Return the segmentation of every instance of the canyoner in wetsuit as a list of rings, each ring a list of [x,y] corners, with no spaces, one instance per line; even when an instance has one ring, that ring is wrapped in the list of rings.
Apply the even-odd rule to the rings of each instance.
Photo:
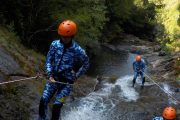
[[[134,88],[134,85],[136,82],[137,77],[140,75],[141,75],[142,83],[141,87],[143,88],[144,86],[145,80],[144,73],[145,67],[145,63],[143,59],[142,60],[140,55],[137,55],[134,62],[133,63],[134,76],[133,81],[133,85],[132,85]]]
[[[176,112],[175,108],[171,107],[166,107],[163,111],[162,118],[161,116],[159,117],[155,117],[151,120],[175,120],[176,118]]]
[[[43,94],[40,100],[39,111],[39,116],[38,120],[45,120],[47,115],[47,106],[54,94],[56,93],[54,103],[53,102],[52,115],[51,120],[59,120],[60,116],[60,112],[66,97],[69,95],[72,90],[72,85],[69,85],[73,84],[75,80],[86,72],[89,66],[89,59],[84,50],[73,40],[73,36],[75,35],[76,31],[76,25],[73,21],[67,20],[62,22],[59,26],[58,31],[59,36],[60,34],[60,40],[56,40],[51,43],[49,51],[47,55],[46,64],[46,69],[48,76],[49,80],[46,84],[44,89]],[[75,73],[74,68],[78,63],[82,63],[80,67]],[[69,84],[59,84],[54,81],[64,82],[69,83]]]

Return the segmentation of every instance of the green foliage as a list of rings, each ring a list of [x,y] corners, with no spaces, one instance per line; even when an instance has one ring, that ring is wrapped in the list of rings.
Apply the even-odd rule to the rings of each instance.
[[[117,1],[106,0],[106,3],[110,12],[110,18],[119,19],[123,20],[121,21],[126,21],[129,17],[131,13],[130,13],[133,6],[133,1],[135,0],[115,0]]]
[[[110,42],[114,40],[119,39],[120,34],[124,31],[121,25],[125,23],[124,22],[128,20],[130,16],[132,7],[133,7],[133,1],[135,0],[118,0],[114,1],[110,0],[106,0],[106,4],[108,12],[107,15],[109,17],[109,21],[106,24],[106,25],[103,30],[103,35],[100,41],[103,42]]]
[[[158,40],[171,51],[176,51],[176,52],[180,51],[180,33],[179,18],[180,20],[179,13],[179,1],[177,0],[162,0],[158,2],[157,0],[151,0],[155,5],[156,3],[156,19],[159,24],[161,24],[161,26],[157,26],[156,29],[158,29],[156,36],[157,40]]]
[[[41,55],[43,54],[38,53],[31,49],[28,49],[21,44],[19,38],[19,37],[12,32],[10,32],[5,28],[1,26],[0,27],[0,38],[1,46],[3,46],[14,58],[20,65],[29,75],[36,74],[37,71],[42,71],[43,67],[44,69],[45,56]]]
[[[152,40],[156,39],[169,49],[173,51],[179,51],[180,33],[180,22],[179,13],[180,9],[179,5],[178,0],[112,0],[65,0],[67,1],[61,0],[21,0],[0,0],[4,4],[0,4],[0,20],[1,24],[6,24],[10,31],[14,31],[21,38],[22,42],[31,47],[36,48],[42,52],[46,53],[50,43],[52,40],[58,38],[57,31],[58,24],[63,20],[68,19],[74,20],[78,25],[78,33],[76,38],[84,47],[96,45],[98,41],[103,42],[109,42],[113,40],[121,40],[121,33],[126,33],[133,34],[141,38]]]
[[[103,39],[105,42],[114,40],[118,40],[121,39],[120,35],[124,32],[133,34],[141,38],[149,39],[150,41],[157,40],[170,51],[180,51],[180,29],[179,25],[180,23],[180,19],[179,14],[180,8],[178,0],[123,0],[125,1],[120,0],[114,1],[106,0],[106,4],[108,9],[108,15],[110,19],[111,20],[107,23],[105,28],[103,32],[104,32],[105,36],[104,35]]]
[[[114,1],[106,0],[106,3],[108,7],[110,20],[107,24],[105,28],[104,32],[106,36],[104,37],[104,41],[120,40],[121,38],[121,33],[125,32],[126,33],[134,34],[139,37],[144,38],[146,38],[152,40],[154,36],[152,31],[153,31],[155,23],[156,23],[155,18],[155,5],[151,3],[150,3],[146,0],[120,0]]]
[[[96,43],[97,43],[99,37],[101,36],[101,32],[104,26],[106,21],[108,20],[105,16],[106,12],[105,1],[103,0],[77,0],[61,1],[53,0],[53,3],[58,5],[53,5],[52,8],[53,9],[51,12],[52,18],[57,20],[60,21],[67,19],[69,19],[73,20],[77,23],[78,27],[77,39],[81,44],[85,46],[86,45],[92,46]]]
[[[151,40],[153,40],[154,39],[153,30],[156,23],[155,20],[155,5],[153,4],[151,4],[147,2],[147,3],[142,4],[142,6],[140,6],[136,5],[132,8],[130,18],[123,24],[125,25],[122,25],[124,30],[128,33],[130,33],[134,34],[139,37],[144,38]]]
[[[50,43],[53,39],[58,38],[57,31],[57,27],[59,23],[63,20],[68,19],[74,20],[78,25],[78,29],[77,40],[84,46],[88,45],[93,46],[93,43],[97,43],[98,39],[101,35],[101,31],[104,27],[105,23],[108,19],[105,16],[106,11],[105,0],[65,0],[67,1],[61,0],[45,0],[47,1],[41,0],[26,0],[28,1],[20,0],[15,1],[11,0],[2,0],[4,3],[4,5],[0,5],[0,10],[3,10],[3,15],[6,20],[6,24],[14,23],[15,30],[21,38],[22,42],[29,46],[37,48],[42,51],[47,51]]]

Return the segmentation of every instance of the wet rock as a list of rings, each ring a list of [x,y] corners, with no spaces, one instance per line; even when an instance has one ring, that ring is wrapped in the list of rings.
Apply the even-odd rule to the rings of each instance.
[[[174,78],[172,76],[174,75],[174,71],[170,72],[162,73],[161,75],[163,79],[165,79],[169,80],[170,78]],[[167,70],[166,69],[166,71],[167,71]]]
[[[97,83],[97,80],[90,77],[84,76],[80,78],[79,78],[75,84],[74,85],[74,89],[72,94],[74,98],[75,97],[76,99],[76,97],[80,97],[85,96],[90,93],[94,91],[95,91]]]
[[[102,44],[102,46],[103,46],[112,50],[112,51],[116,51],[116,47],[114,45],[106,44]]]
[[[144,54],[149,52],[150,51],[148,47],[144,46],[132,46],[131,48],[130,46],[130,51],[131,53],[140,54]]]
[[[20,67],[19,65],[15,60],[4,48],[0,47],[0,71],[1,71],[5,74],[7,75],[10,74],[24,73],[24,72]]]
[[[13,89],[14,90],[19,88],[11,88],[12,89],[10,92],[10,90],[7,89],[11,89],[9,88],[4,88],[4,91],[6,91],[5,95],[2,95],[1,98],[2,98],[0,102],[1,114],[0,120],[2,116],[2,120],[21,120],[19,119],[23,120],[23,119],[25,120],[30,117],[29,116],[28,113],[30,112],[28,108],[29,108],[29,104],[25,102],[21,99],[20,98],[21,94],[19,93],[16,92],[18,91],[12,92]],[[24,94],[26,94],[25,92]]]
[[[98,83],[102,82],[103,78],[103,76],[99,75],[97,77]]]
[[[0,73],[0,82],[4,81],[5,79],[4,75]]]
[[[125,37],[124,35],[124,40],[132,44],[138,44],[142,43],[142,40],[137,37],[133,35],[126,35]]]
[[[123,45],[124,46],[118,45],[116,47],[118,52],[128,52],[129,50],[129,46]]]
[[[176,92],[180,92],[180,88],[175,88],[174,92],[175,91]]]
[[[174,61],[166,61],[165,65],[164,63],[164,68],[168,71],[172,71],[174,68],[173,69]]]
[[[156,45],[154,48],[154,52],[159,52],[161,50],[161,46],[160,45]]]
[[[173,55],[173,59],[180,60],[180,52],[175,53],[171,54]]]
[[[166,56],[166,52],[162,50],[161,50],[158,55],[161,56]]]

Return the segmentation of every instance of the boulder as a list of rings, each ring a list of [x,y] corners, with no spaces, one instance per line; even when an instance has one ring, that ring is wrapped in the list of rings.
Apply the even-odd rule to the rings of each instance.
[[[5,48],[0,47],[0,71],[6,75],[12,74],[16,74],[23,73],[25,72],[23,71],[18,63],[19,62],[15,62],[17,61],[12,57],[13,56],[9,54],[9,52],[4,49]]]
[[[162,50],[161,50],[158,55],[159,56],[166,56],[166,52]]]
[[[154,48],[154,52],[158,52],[161,51],[161,46],[160,45],[156,45]]]

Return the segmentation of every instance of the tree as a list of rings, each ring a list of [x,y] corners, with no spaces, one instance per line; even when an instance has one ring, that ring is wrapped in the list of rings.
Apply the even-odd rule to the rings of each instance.
[[[1,0],[5,5],[2,5],[3,15],[6,19],[6,24],[14,23],[14,26],[17,33],[21,38],[22,42],[27,45],[33,47],[38,47],[38,49],[43,51],[47,51],[47,47],[49,46],[50,40],[54,39],[58,37],[57,33],[57,29],[59,22],[66,19],[70,19],[75,21],[78,25],[78,33],[76,37],[81,44],[85,46],[87,45],[91,46],[96,43],[97,43],[98,39],[101,35],[101,31],[105,24],[105,22],[109,19],[105,16],[106,12],[105,0],[65,0],[67,1],[61,0],[19,0],[15,1],[11,0]]]

